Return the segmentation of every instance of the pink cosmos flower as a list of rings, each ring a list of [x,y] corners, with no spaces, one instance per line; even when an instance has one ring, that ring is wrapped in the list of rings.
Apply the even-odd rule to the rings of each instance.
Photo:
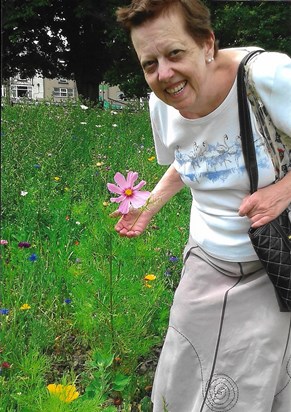
[[[126,178],[120,173],[118,172],[115,174],[114,179],[117,185],[111,183],[107,183],[107,187],[110,192],[118,194],[119,196],[115,198],[110,199],[111,202],[120,203],[118,210],[123,214],[128,214],[130,206],[138,208],[144,205],[150,196],[150,192],[146,191],[140,191],[139,189],[147,183],[143,180],[134,187],[134,183],[138,178],[138,173],[129,171]]]

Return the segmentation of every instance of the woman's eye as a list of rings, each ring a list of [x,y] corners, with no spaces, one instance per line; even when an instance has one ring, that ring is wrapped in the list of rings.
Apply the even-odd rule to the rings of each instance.
[[[171,51],[169,55],[171,56],[169,57],[175,57],[182,51],[178,49],[174,49],[176,50]]]
[[[155,65],[155,61],[148,61],[143,64],[142,65],[142,66],[144,70],[145,71],[147,72],[153,70],[153,69]]]

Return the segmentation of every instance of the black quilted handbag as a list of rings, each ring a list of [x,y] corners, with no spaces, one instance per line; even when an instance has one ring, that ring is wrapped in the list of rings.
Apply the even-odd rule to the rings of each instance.
[[[282,312],[291,312],[291,215],[291,211],[286,210],[274,220],[267,224],[255,229],[250,228],[248,234],[255,250],[267,273],[275,288],[276,293],[279,306]],[[255,51],[247,55],[242,61],[239,67],[237,84],[238,88],[238,98],[239,110],[240,130],[243,152],[246,166],[250,179],[251,194],[257,190],[258,178],[258,173],[255,149],[251,124],[244,77],[245,73],[245,65],[253,55],[262,51]]]

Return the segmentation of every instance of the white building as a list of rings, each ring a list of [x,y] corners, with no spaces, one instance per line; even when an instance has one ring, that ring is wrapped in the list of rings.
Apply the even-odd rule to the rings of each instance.
[[[36,76],[32,78],[23,78],[20,76],[16,76],[11,78],[2,85],[1,93],[1,97],[10,97],[11,102],[18,102],[26,99],[35,101],[48,100],[48,101],[61,102],[68,100],[73,100],[78,98],[78,93],[75,81],[62,78],[56,79],[52,79],[44,78],[40,76]],[[99,99],[107,104],[104,106],[108,106],[115,104],[122,106],[126,104],[122,99],[122,93],[117,86],[110,87],[106,84],[102,83],[99,87]]]

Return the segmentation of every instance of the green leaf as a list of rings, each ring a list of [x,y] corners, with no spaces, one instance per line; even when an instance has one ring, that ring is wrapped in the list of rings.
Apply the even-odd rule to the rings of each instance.
[[[141,408],[141,412],[151,412],[152,408],[151,405],[152,405],[150,397],[145,397],[141,400],[140,404]]]
[[[112,389],[116,391],[123,391],[130,381],[130,377],[124,375],[120,373],[117,373],[114,378],[113,382],[112,383]]]
[[[102,367],[106,369],[112,365],[114,359],[114,355],[111,354],[98,352],[96,351],[93,355],[93,361],[98,367]]]

